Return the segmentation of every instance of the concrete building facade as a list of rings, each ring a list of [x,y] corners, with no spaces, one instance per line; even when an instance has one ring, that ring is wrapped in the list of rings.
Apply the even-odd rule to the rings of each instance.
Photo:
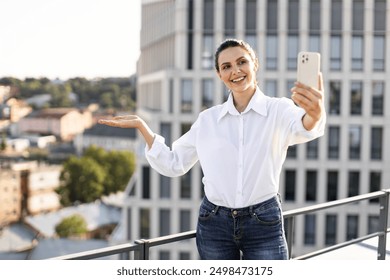
[[[246,40],[253,46],[259,56],[260,68],[258,72],[259,87],[269,96],[289,97],[291,88],[296,78],[297,53],[302,50],[321,52],[321,69],[324,78],[325,102],[328,118],[325,136],[317,140],[290,148],[281,176],[280,189],[284,210],[292,209],[370,192],[389,187],[390,177],[390,149],[385,143],[390,142],[390,61],[390,2],[383,0],[201,0],[143,0],[142,4],[141,53],[138,63],[138,80],[137,113],[144,118],[155,132],[164,136],[168,145],[187,131],[203,109],[222,103],[227,99],[228,92],[214,71],[213,55],[216,48],[225,38],[233,37]],[[143,156],[144,143],[141,139],[139,144],[136,177],[133,185],[129,187],[123,218],[127,240],[155,237],[195,229],[199,205],[203,193],[201,168],[198,164],[184,176],[177,178],[167,178],[152,170]],[[378,223],[378,202],[358,202],[350,207],[300,217],[296,220],[293,249],[295,254],[302,254],[375,231]],[[157,248],[151,251],[151,259],[197,259],[198,255],[193,240],[173,246]]]

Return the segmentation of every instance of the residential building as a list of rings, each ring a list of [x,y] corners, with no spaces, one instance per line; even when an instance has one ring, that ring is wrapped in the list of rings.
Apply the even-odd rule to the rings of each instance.
[[[17,127],[13,131],[13,135],[28,134],[54,135],[61,141],[72,141],[76,135],[81,133],[86,129],[93,125],[92,113],[89,109],[81,110],[74,108],[49,108],[36,111],[33,112],[18,122]]]
[[[324,78],[325,104],[328,115],[326,134],[321,138],[306,144],[290,147],[280,180],[280,190],[284,211],[387,188],[390,181],[390,149],[384,144],[390,141],[390,81],[390,2],[385,0],[185,0],[143,0],[142,4],[141,39],[141,54],[138,62],[137,99],[137,114],[143,117],[154,131],[164,136],[168,145],[187,131],[203,109],[224,102],[229,94],[213,69],[213,55],[217,45],[226,38],[234,37],[248,41],[258,53],[260,65],[258,76],[259,87],[269,96],[288,97],[296,77],[297,53],[302,50],[321,52],[321,69]],[[155,237],[195,229],[200,201],[203,194],[201,167],[197,164],[184,176],[177,178],[168,178],[160,175],[150,167],[143,156],[137,159],[138,166],[134,185],[129,189],[123,219],[127,240]],[[379,211],[377,201],[369,201],[331,211],[299,217],[295,223],[293,252],[298,255],[376,231]],[[196,248],[193,242],[184,242],[177,245],[151,251],[151,259],[198,259]],[[139,143],[141,147],[145,145],[141,139]]]

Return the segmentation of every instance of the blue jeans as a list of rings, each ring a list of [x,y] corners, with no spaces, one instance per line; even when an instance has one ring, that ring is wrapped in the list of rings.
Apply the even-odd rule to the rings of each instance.
[[[288,251],[284,231],[282,214],[280,201],[276,195],[275,197],[255,205],[246,208],[232,209],[215,205],[205,197],[201,204],[199,213],[196,237],[196,242],[201,259],[212,260],[236,260],[240,259],[251,260],[284,260],[288,259]]]

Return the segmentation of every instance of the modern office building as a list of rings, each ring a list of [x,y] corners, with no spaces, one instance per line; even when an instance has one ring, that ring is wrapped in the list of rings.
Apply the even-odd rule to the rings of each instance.
[[[258,53],[260,64],[258,75],[259,86],[268,96],[289,97],[291,88],[296,78],[297,53],[301,50],[321,52],[321,69],[324,79],[326,109],[328,114],[326,133],[320,139],[290,148],[280,179],[280,192],[285,210],[293,209],[374,191],[390,186],[390,147],[384,144],[390,141],[390,1],[382,0],[152,0],[142,0],[141,53],[138,63],[138,114],[144,118],[155,132],[164,136],[168,145],[188,130],[201,111],[211,106],[222,103],[227,99],[228,92],[216,74],[213,65],[213,55],[217,45],[226,38],[233,37],[243,39],[250,43]],[[176,178],[168,178],[160,175],[151,168],[143,156],[144,142],[140,138],[138,154],[138,167],[133,187],[129,187],[124,219],[127,240],[156,237],[195,229],[200,201],[203,194],[202,172],[198,163],[186,175]],[[300,254],[318,249],[375,231],[378,223],[378,203],[374,201],[363,201],[347,207],[298,217],[295,223],[293,253]],[[150,250],[152,259],[198,259],[198,254],[193,240]]]

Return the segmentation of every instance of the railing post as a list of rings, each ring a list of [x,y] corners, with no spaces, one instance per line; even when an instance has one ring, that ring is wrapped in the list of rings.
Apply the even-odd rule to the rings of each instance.
[[[385,260],[386,256],[386,248],[387,232],[387,228],[389,212],[389,190],[384,190],[384,195],[379,198],[380,207],[379,222],[379,231],[384,234],[380,234],[378,237],[378,254],[377,259],[380,260]]]
[[[135,240],[135,242],[134,243],[138,245],[137,248],[138,246],[137,250],[134,251],[134,259],[137,260],[143,260],[147,259],[145,257],[146,248],[145,247],[146,243],[144,239],[139,239],[141,240]]]
[[[286,232],[286,238],[288,249],[288,258],[291,259],[292,255],[293,236],[294,224],[294,216],[293,216],[286,218],[287,227]]]

